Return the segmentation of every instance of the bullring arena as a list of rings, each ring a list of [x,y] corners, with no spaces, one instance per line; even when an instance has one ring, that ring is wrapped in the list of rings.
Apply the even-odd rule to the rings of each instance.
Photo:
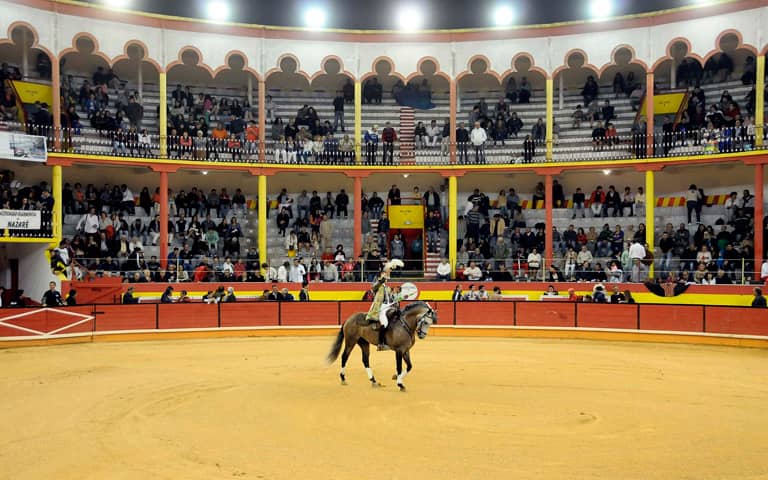
[[[768,224],[765,177],[768,156],[766,0],[577,0],[468,2],[364,2],[348,0],[151,2],[144,0],[0,0],[0,449],[0,479],[622,479],[768,480]]]

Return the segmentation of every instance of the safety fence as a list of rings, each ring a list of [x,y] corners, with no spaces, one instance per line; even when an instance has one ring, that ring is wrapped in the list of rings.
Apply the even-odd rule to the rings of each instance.
[[[4,309],[0,315],[0,339],[48,339],[66,336],[79,336],[108,332],[113,333],[143,331],[248,329],[262,327],[329,327],[341,325],[352,313],[368,311],[370,302],[350,302],[323,301],[319,302],[261,302],[110,305],[86,305],[73,307],[24,309]],[[458,326],[521,327],[539,327],[581,329],[615,329],[640,332],[659,331],[730,335],[768,336],[768,323],[765,309],[741,307],[697,305],[627,304],[574,303],[560,299],[556,301],[533,302],[515,301],[481,302],[457,302],[443,301],[429,302],[439,317],[438,325]]]

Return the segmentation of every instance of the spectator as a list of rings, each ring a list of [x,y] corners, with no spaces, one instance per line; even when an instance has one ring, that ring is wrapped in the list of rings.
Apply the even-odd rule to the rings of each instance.
[[[702,193],[695,184],[691,184],[686,194],[686,203],[688,220],[688,224],[691,224],[691,215],[694,211],[696,214],[697,223],[701,223],[701,212],[704,198]]]
[[[365,145],[366,149],[366,164],[371,165],[375,164],[378,142],[379,142],[378,127],[377,125],[373,125],[373,127],[365,133],[364,140]]]
[[[470,140],[475,150],[475,163],[480,164],[486,163],[484,148],[485,143],[487,140],[487,135],[485,129],[482,128],[480,122],[475,122],[474,127],[472,131],[470,136]]]
[[[765,298],[762,293],[762,289],[756,286],[753,291],[754,297],[751,306],[755,308],[767,308],[768,306]]]
[[[49,282],[49,289],[43,294],[41,302],[41,306],[46,307],[55,307],[60,306],[65,304],[60,293],[56,289],[56,282]]]

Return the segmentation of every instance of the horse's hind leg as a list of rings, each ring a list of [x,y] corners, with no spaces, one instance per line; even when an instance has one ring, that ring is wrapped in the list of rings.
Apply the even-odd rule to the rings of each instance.
[[[345,367],[349,357],[351,351],[354,347],[355,343],[351,342],[347,339],[345,339],[345,347],[341,359],[341,364],[340,377],[342,385],[346,385]]]
[[[370,344],[365,340],[361,338],[357,343],[360,347],[362,352],[362,361],[369,379],[373,387],[379,386],[370,367],[369,359],[370,353]]]

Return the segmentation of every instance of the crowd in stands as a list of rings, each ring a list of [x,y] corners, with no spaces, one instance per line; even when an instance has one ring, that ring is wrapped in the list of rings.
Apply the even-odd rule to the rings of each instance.
[[[750,272],[754,270],[754,247],[752,242],[754,223],[754,197],[747,189],[740,195],[734,192],[726,203],[726,216],[712,225],[701,224],[701,209],[706,206],[704,192],[692,184],[686,196],[689,222],[678,227],[668,223],[657,237],[658,244],[655,257],[646,241],[645,224],[611,226],[607,218],[642,215],[645,207],[645,196],[640,186],[633,194],[631,187],[625,187],[621,195],[612,184],[605,192],[599,185],[587,196],[579,187],[572,195],[572,218],[593,218],[606,219],[600,231],[594,225],[586,228],[571,224],[563,233],[552,225],[551,230],[555,259],[543,259],[547,226],[543,223],[529,224],[525,218],[519,197],[513,189],[500,191],[494,202],[477,188],[467,199],[466,207],[457,224],[459,242],[456,268],[459,279],[471,281],[509,281],[518,280],[606,282],[644,282],[649,280],[649,266],[654,265],[657,278],[675,277],[685,282],[719,284],[741,282],[741,271]],[[555,181],[553,187],[554,208],[566,208],[566,198],[563,186]],[[439,266],[437,279],[447,281],[450,268],[446,258]],[[533,202],[544,200],[544,185],[540,182],[535,188]]]
[[[36,185],[28,185],[16,179],[15,173],[10,170],[1,170],[0,175],[0,208],[4,210],[40,211],[40,229],[8,229],[8,236],[15,237],[41,237],[48,238],[52,236],[52,213],[54,206],[54,200],[47,182],[41,182]],[[5,231],[0,231],[0,235],[5,235]]]

